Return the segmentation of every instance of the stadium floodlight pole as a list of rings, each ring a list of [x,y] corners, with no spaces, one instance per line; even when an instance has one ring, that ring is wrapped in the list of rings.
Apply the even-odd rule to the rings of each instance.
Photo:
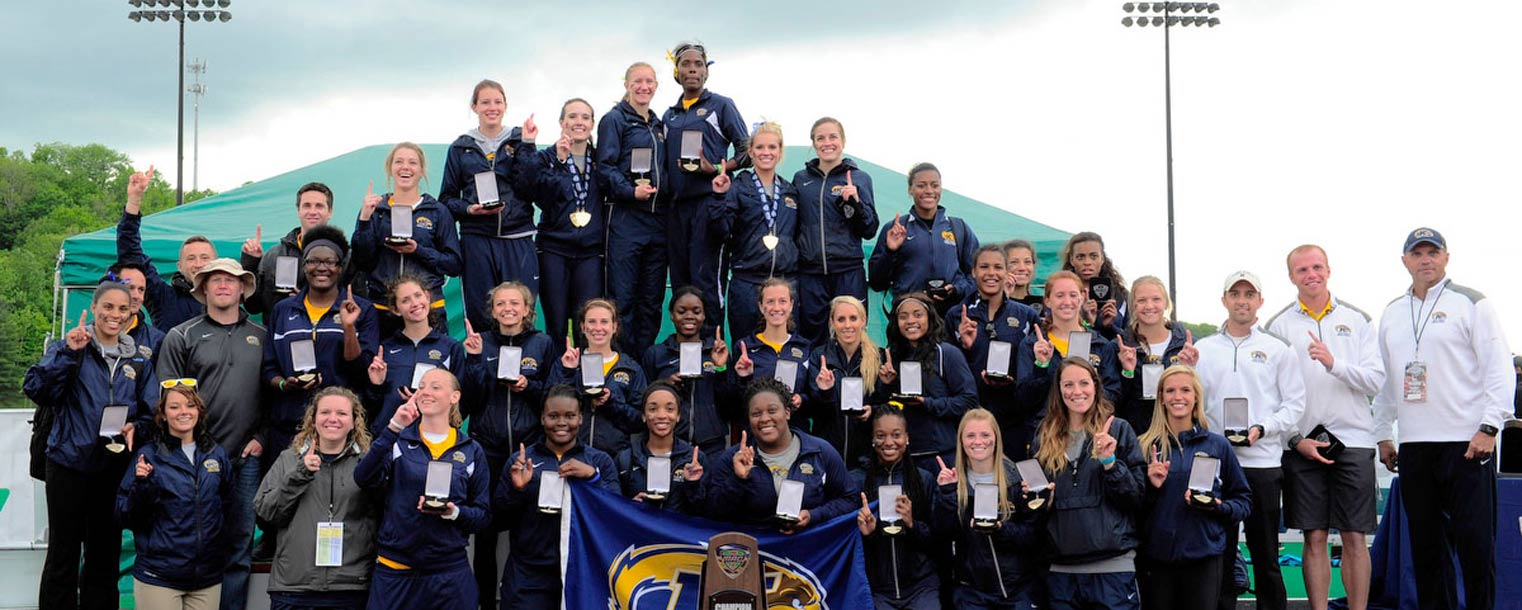
[[[1171,52],[1170,29],[1175,26],[1195,26],[1212,28],[1220,25],[1221,20],[1213,15],[1221,8],[1217,2],[1125,2],[1121,8],[1127,15],[1120,21],[1124,27],[1141,27],[1154,26],[1163,31],[1165,58],[1165,118],[1169,287],[1171,301],[1174,305],[1170,316],[1177,323],[1179,298],[1176,286],[1176,263],[1173,158],[1171,110]],[[1134,17],[1130,14],[1138,12],[1139,16]],[[1146,16],[1149,11],[1155,15]]]
[[[178,79],[176,88],[177,96],[177,150],[176,205],[182,205],[184,201],[183,176],[183,116],[186,88],[184,83],[185,65],[185,21],[228,22],[232,17],[230,11],[224,10],[231,5],[231,0],[128,0],[128,4],[135,9],[142,8],[152,9],[156,6],[175,10],[132,10],[127,17],[134,22],[178,21]],[[185,10],[187,6],[194,9],[199,5],[207,9],[224,9],[220,10]]]

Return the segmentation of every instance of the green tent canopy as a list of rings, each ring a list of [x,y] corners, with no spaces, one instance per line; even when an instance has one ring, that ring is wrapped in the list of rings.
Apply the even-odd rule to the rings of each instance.
[[[391,146],[377,144],[234,189],[184,206],[153,214],[142,222],[143,247],[165,277],[174,272],[180,244],[189,235],[204,235],[216,245],[219,255],[237,258],[243,241],[254,235],[256,225],[262,225],[267,248],[298,223],[295,215],[296,191],[303,184],[314,181],[326,183],[335,192],[335,225],[351,232],[368,185],[373,182],[377,193],[389,191],[382,165]],[[61,336],[65,320],[73,320],[86,305],[94,284],[116,257],[114,227],[71,237],[64,241],[54,288],[57,298],[55,332]],[[950,214],[963,218],[984,244],[1019,238],[1031,241],[1038,250],[1037,277],[1043,277],[1058,267],[1057,252],[1070,234],[947,190],[941,199]],[[911,206],[904,174],[857,158],[856,162],[874,178],[876,209],[885,223],[897,212],[907,213]],[[423,191],[437,193],[447,145],[423,145],[429,165]],[[463,336],[463,315],[458,280],[450,280],[445,293],[453,334]],[[815,155],[807,147],[787,147],[782,176],[790,177]],[[874,335],[881,337],[884,327],[880,318],[870,323]],[[886,295],[873,294],[873,301],[880,304]],[[873,318],[879,316],[882,308],[874,306]],[[867,242],[868,256],[875,243]]]

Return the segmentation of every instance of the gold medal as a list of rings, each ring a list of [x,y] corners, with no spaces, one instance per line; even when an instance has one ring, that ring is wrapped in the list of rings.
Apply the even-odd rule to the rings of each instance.
[[[574,226],[578,228],[584,227],[591,221],[591,214],[583,210],[579,209],[577,211],[573,212],[569,215],[571,221]]]
[[[650,178],[640,178],[633,181],[638,186],[650,186],[651,182]]]
[[[769,250],[775,250],[779,243],[779,238],[773,234],[767,234],[762,239],[763,245]]]

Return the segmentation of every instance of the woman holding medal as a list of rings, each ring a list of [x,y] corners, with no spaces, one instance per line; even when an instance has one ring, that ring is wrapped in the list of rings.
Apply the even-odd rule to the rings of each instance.
[[[553,346],[549,336],[535,328],[535,298],[524,283],[509,281],[495,287],[489,294],[493,326],[479,333],[470,321],[466,320],[464,393],[473,437],[484,451],[493,476],[491,483],[493,498],[500,480],[496,475],[504,470],[510,455],[520,443],[536,443],[542,435],[539,416],[551,368]],[[496,547],[502,523],[495,521],[475,534],[473,563],[481,599],[494,600],[500,587]],[[504,369],[503,358],[518,358],[515,373],[511,363]]]
[[[795,290],[790,282],[780,278],[770,278],[763,283],[759,295],[759,307],[763,322],[761,332],[747,336],[732,328],[736,334],[740,352],[729,381],[731,386],[743,392],[746,385],[763,378],[775,378],[779,361],[788,361],[795,364],[796,372],[791,384],[791,395],[785,403],[790,414],[795,415],[794,423],[800,428],[804,428],[804,417],[795,413],[803,406],[803,394],[806,390],[810,346],[806,338],[794,333],[794,316]]]
[[[647,379],[669,381],[678,391],[683,413],[676,425],[676,436],[701,449],[705,455],[716,455],[726,448],[730,422],[740,421],[742,415],[731,387],[726,381],[730,353],[721,333],[716,327],[710,340],[703,333],[705,314],[701,294],[695,287],[687,286],[674,290],[670,302],[670,315],[674,331],[666,339],[646,350],[641,363]],[[699,374],[683,376],[681,353],[683,344],[699,344]]]
[[[515,182],[517,193],[541,209],[536,241],[539,259],[539,297],[558,352],[570,346],[562,344],[558,330],[566,327],[570,313],[587,301],[603,294],[603,256],[606,232],[603,200],[610,189],[606,173],[597,170],[591,138],[593,127],[593,110],[588,102],[577,97],[564,103],[560,116],[561,135],[553,147],[535,151],[532,146],[538,130],[530,120],[524,132],[526,142],[520,143],[516,154],[519,160]]]
[[[879,370],[879,379],[892,396],[890,404],[899,403],[916,435],[909,451],[917,466],[929,470],[938,460],[952,457],[956,450],[956,430],[965,412],[978,407],[977,386],[962,352],[945,341],[942,320],[935,312],[931,298],[922,293],[908,293],[894,299],[891,321],[887,331],[888,349],[886,362]],[[914,392],[912,382],[905,393],[904,364],[913,362],[921,369],[918,392]]]
[[[1070,340],[1077,333],[1086,335],[1089,340],[1088,361],[1100,372],[1105,399],[1112,404],[1120,398],[1122,377],[1135,375],[1135,368],[1122,371],[1117,346],[1100,333],[1092,331],[1080,318],[1087,299],[1083,281],[1074,272],[1058,271],[1048,277],[1044,290],[1047,313],[1046,323],[1035,325],[1034,332],[1026,335],[1020,345],[1015,358],[1016,370],[1015,400],[1020,404],[1039,405],[1044,410],[1055,376],[1054,360],[1062,360],[1070,355]],[[1044,411],[1030,423],[1038,422]]]
[[[929,525],[935,489],[933,476],[910,463],[907,452],[908,438],[907,420],[898,408],[885,405],[874,410],[871,416],[873,454],[864,469],[851,470],[852,486],[860,490],[862,506],[857,515],[858,529],[863,537],[867,571],[876,607],[885,610],[901,610],[938,609],[941,584],[933,557],[935,542]],[[886,522],[877,519],[888,499],[880,497],[881,486],[898,485],[901,492],[892,503],[899,520]],[[878,513],[874,513],[868,504],[873,501],[879,502]],[[855,299],[848,295],[836,299]]]
[[[680,419],[682,398],[678,387],[662,379],[647,386],[642,396],[643,415],[647,430],[645,434],[632,436],[630,445],[614,458],[623,495],[636,501],[651,503],[663,509],[697,515],[704,501],[701,496],[705,457],[698,448],[676,436],[677,425]],[[651,457],[665,458],[669,474],[666,479],[667,487],[664,494],[654,494],[651,485]]]
[[[410,273],[422,279],[431,294],[441,295],[447,276],[459,276],[463,266],[462,254],[453,216],[443,205],[419,188],[426,175],[426,161],[421,147],[410,142],[403,142],[394,146],[386,158],[384,167],[389,185],[394,185],[396,191],[382,195],[373,194],[373,183],[367,192],[353,232],[353,263],[357,270],[367,274],[355,280],[367,297],[378,303],[384,299],[388,285],[403,273]],[[392,221],[406,207],[405,215],[411,222],[410,237],[396,237],[397,228]],[[434,323],[438,328],[447,329],[444,300],[440,298],[431,304],[436,313]],[[381,316],[381,335],[388,336],[402,325],[396,316]]]
[[[371,572],[375,564],[377,521],[380,506],[354,483],[354,470],[372,441],[358,396],[344,388],[330,387],[319,391],[309,406],[292,447],[282,453],[262,482],[253,502],[260,519],[279,528],[270,574],[269,590],[272,610],[295,610],[312,607],[359,610],[366,606]],[[319,549],[329,550],[313,564]]]
[[[583,417],[581,389],[570,385],[555,385],[547,391],[541,421],[544,431],[543,440],[532,444],[520,444],[508,468],[501,472],[493,499],[494,513],[505,516],[510,524],[511,553],[502,578],[500,607],[504,610],[554,610],[559,608],[562,588],[560,572],[561,503],[546,507],[537,502],[544,497],[540,487],[546,472],[558,474],[560,480],[579,479],[613,493],[619,493],[619,480],[612,457],[580,440]]]
[[[1102,396],[1100,374],[1087,359],[1065,358],[1057,366],[1058,387],[1051,393],[1046,415],[1033,442],[1032,452],[1056,489],[1046,521],[1046,546],[1050,563],[1047,581],[1050,607],[1057,610],[1102,609],[1140,609],[1136,586],[1136,550],[1141,540],[1135,523],[1143,508],[1142,496],[1148,471],[1134,432],[1124,420],[1116,420],[1111,403]]]
[[[671,179],[672,203],[667,235],[671,286],[694,285],[702,291],[709,316],[705,330],[722,325],[724,308],[721,299],[719,244],[709,238],[708,221],[705,215],[708,200],[712,197],[712,181],[715,177],[744,168],[751,162],[747,155],[748,126],[731,99],[705,89],[711,64],[702,43],[682,42],[667,55],[674,65],[673,77],[682,88],[681,98],[662,117],[667,135],[664,162]],[[731,334],[750,332],[749,328],[731,329]],[[734,157],[726,159],[732,146]]]
[[[839,454],[823,440],[790,428],[788,403],[791,393],[781,381],[766,377],[756,379],[746,388],[744,403],[747,409],[748,432],[742,432],[740,443],[725,451],[711,465],[712,472],[706,475],[706,517],[734,523],[779,527],[783,533],[795,533],[814,523],[823,523],[854,510],[857,494]],[[800,510],[796,518],[779,519],[779,499],[786,480],[802,483]]]
[[[354,295],[352,288],[340,292],[339,285],[344,273],[342,262],[349,253],[349,245],[341,230],[324,224],[309,231],[304,239],[301,261],[307,285],[296,294],[277,303],[267,317],[269,338],[266,342],[261,377],[274,392],[266,418],[267,429],[263,455],[267,467],[288,447],[316,390],[328,386],[359,387],[378,351],[378,313],[368,300]]]
[[[877,406],[886,402],[887,396],[878,374],[885,360],[884,352],[867,333],[868,312],[864,303],[852,296],[836,296],[830,303],[830,336],[826,341],[815,346],[809,357],[809,362],[818,363],[820,368],[809,380],[806,414],[813,423],[812,431],[839,451],[848,467],[857,466],[871,453],[867,441],[871,433],[867,424]],[[841,393],[842,378],[859,377],[861,385],[860,411],[844,411]]]
[[[936,493],[932,512],[934,532],[953,541],[953,568],[956,580],[952,596],[956,607],[989,610],[1012,608],[1027,610],[1044,607],[1045,596],[1041,579],[1042,567],[1037,551],[1042,532],[1035,512],[1016,511],[1013,499],[1022,497],[1026,488],[1019,476],[1014,462],[1006,457],[995,416],[985,409],[976,408],[968,411],[959,422],[953,467],[948,467],[943,459],[937,457]],[[976,516],[976,486],[991,486],[995,518],[990,523]]]
[[[1118,357],[1123,369],[1137,372],[1132,377],[1122,377],[1122,393],[1117,408],[1117,414],[1131,425],[1133,430],[1145,431],[1151,429],[1157,387],[1155,382],[1166,368],[1179,364],[1194,366],[1198,361],[1199,352],[1195,349],[1191,331],[1168,321],[1168,313],[1172,306],[1166,287],[1160,279],[1154,276],[1144,276],[1135,280],[1129,292],[1128,309],[1132,314],[1129,326],[1117,343]]]
[[[539,272],[535,246],[530,239],[534,234],[532,207],[513,191],[513,178],[518,160],[515,151],[523,137],[520,128],[507,128],[502,122],[508,106],[501,83],[486,78],[474,86],[470,107],[478,118],[478,126],[457,138],[448,150],[438,198],[459,224],[459,256],[472,262],[462,266],[461,285],[467,319],[480,328],[487,328],[491,325],[486,293],[504,281],[520,281],[537,292]],[[496,197],[491,197],[478,191],[479,184],[491,185]]]
[[[1140,437],[1140,448],[1148,460],[1141,550],[1145,558],[1140,581],[1144,608],[1151,610],[1212,610],[1217,604],[1227,545],[1227,529],[1235,529],[1251,509],[1250,488],[1231,445],[1223,436],[1209,431],[1204,408],[1204,390],[1192,367],[1174,364],[1162,373],[1150,428]],[[1218,471],[1210,501],[1197,501],[1189,483],[1197,455],[1218,459]]]
[[[995,413],[1000,420],[1005,446],[1012,453],[1008,456],[1018,460],[1025,458],[1029,441],[1027,422],[1037,410],[1014,400],[1012,389],[1015,379],[1014,350],[1039,321],[1038,311],[1007,297],[1005,290],[1008,274],[1005,265],[1007,258],[1000,245],[983,245],[976,252],[973,275],[977,292],[949,310],[946,317],[945,328],[954,332],[953,340],[960,348],[977,380],[979,404]],[[990,345],[994,340],[1008,344],[996,362],[991,362]]]
[[[121,480],[116,499],[116,520],[133,531],[136,554],[133,571],[135,601],[143,607],[156,609],[211,610],[219,606],[224,568],[228,560],[224,534],[224,517],[234,501],[231,463],[224,449],[210,438],[205,419],[205,407],[193,385],[177,384],[163,390],[154,416],[157,438],[139,448],[132,467]]]
[[[151,363],[126,333],[126,324],[135,315],[127,285],[108,281],[97,286],[89,310],[81,312],[78,325],[48,346],[42,359],[25,372],[23,391],[41,409],[53,409],[55,419],[47,440],[45,488],[50,536],[39,587],[39,606],[51,608],[117,608],[116,584],[121,545],[121,527],[113,517],[114,495],[129,462],[136,435],[152,415],[159,388]],[[102,439],[104,419],[108,411],[122,417],[123,424],[111,439]],[[94,313],[94,324],[86,325],[87,315]]]
[[[619,331],[617,307],[605,299],[592,299],[583,306],[578,317],[586,347],[565,350],[551,371],[550,379],[553,383],[577,386],[590,395],[586,426],[581,427],[582,443],[614,456],[628,446],[629,436],[645,430],[638,403],[647,382],[639,362],[613,347]],[[589,378],[581,369],[585,355],[599,355],[601,370],[601,386],[589,386],[584,382]]]
[[[477,588],[465,550],[470,535],[486,526],[492,518],[488,494],[490,473],[481,446],[459,429],[461,423],[459,382],[448,370],[434,369],[425,373],[416,392],[396,412],[355,468],[354,481],[383,498],[377,558],[368,609],[407,609],[474,610],[478,604]],[[441,481],[439,465],[448,465],[447,481]],[[440,497],[431,494],[440,487],[448,491]]]
[[[831,299],[837,295],[853,296],[863,303],[869,303],[862,242],[873,238],[879,229],[871,177],[843,154],[846,139],[842,124],[834,118],[824,117],[814,121],[809,138],[817,155],[793,176],[793,184],[799,189],[798,276],[800,299],[799,327],[801,333],[815,341],[826,338],[829,330]]]
[[[1083,320],[1111,341],[1128,327],[1130,315],[1125,281],[1106,252],[1102,237],[1097,233],[1085,231],[1073,235],[1059,252],[1063,270],[1075,273],[1085,282],[1091,297],[1084,307]]]
[[[410,397],[420,372],[435,368],[447,369],[459,378],[465,369],[465,352],[460,343],[441,329],[429,325],[432,294],[416,276],[404,273],[389,285],[386,297],[390,310],[402,319],[403,327],[382,342],[367,370],[369,385],[366,398],[372,404],[381,405],[371,433],[378,436],[381,426],[390,421],[397,408]]]
[[[669,206],[671,166],[665,165],[665,126],[649,107],[658,85],[655,70],[648,63],[638,62],[626,69],[624,81],[625,97],[604,115],[598,124],[596,157],[598,169],[608,184],[606,279],[605,293],[623,312],[622,327],[626,329],[622,348],[632,353],[641,353],[654,342],[658,332],[660,306],[665,297],[668,253],[667,234],[667,211]]]
[[[932,163],[919,163],[908,174],[908,191],[913,204],[907,215],[895,214],[893,221],[883,226],[868,264],[869,284],[874,290],[891,292],[895,299],[907,293],[920,292],[927,294],[936,308],[937,316],[943,316],[947,309],[975,291],[971,277],[975,251],[980,247],[977,237],[962,219],[950,216],[940,204],[942,188],[940,171]]]
[[[775,172],[783,157],[783,136],[779,124],[765,121],[753,133],[747,151],[754,164],[753,170],[738,172],[732,181],[728,173],[720,173],[712,180],[714,196],[707,205],[708,231],[713,242],[722,246],[729,260],[728,281],[729,327],[732,335],[747,333],[760,327],[758,307],[751,305],[759,301],[759,289],[764,282],[777,277],[791,282],[796,270],[798,229],[798,190]]]

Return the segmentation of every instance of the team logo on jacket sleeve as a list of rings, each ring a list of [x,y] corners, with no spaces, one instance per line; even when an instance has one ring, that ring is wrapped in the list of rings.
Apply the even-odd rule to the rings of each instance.
[[[800,359],[804,357],[804,355],[801,349],[797,347],[793,347],[791,350],[791,354],[794,358],[798,358]]]
[[[139,345],[137,349],[140,357],[146,360],[152,360],[153,351],[151,347],[144,345]]]
[[[438,360],[442,359],[442,354],[440,350],[434,349],[428,352],[428,358],[432,360]]]
[[[214,459],[208,458],[203,462],[203,466],[206,472],[211,473],[219,473],[221,470],[220,463]]]
[[[1334,329],[1337,336],[1347,337],[1352,335],[1352,329],[1348,325],[1342,324],[1337,324]]]
[[[815,470],[812,464],[806,462],[799,465],[799,473],[806,475],[813,475]]]
[[[784,196],[784,203],[788,208],[793,209],[797,209],[797,203],[793,197],[789,196]]]
[[[425,216],[418,216],[415,221],[415,225],[419,227],[426,229],[433,229],[433,221],[429,218]]]
[[[957,241],[955,236],[953,232],[949,230],[941,231],[941,237],[944,243],[950,245],[956,245]]]
[[[615,382],[626,384],[630,383],[630,376],[627,372],[623,371],[619,371],[614,373],[612,377]]]
[[[1446,322],[1446,313],[1441,311],[1437,311],[1431,314],[1431,322],[1440,324]]]
[[[135,380],[137,376],[137,369],[131,366],[123,367],[123,374],[126,379],[131,380]]]
[[[466,458],[465,454],[461,451],[456,451],[452,453],[451,458],[454,461],[460,463],[466,463]]]
[[[252,346],[259,347],[261,343],[257,336],[250,335],[245,337],[245,341]]]
[[[1266,363],[1268,359],[1266,353],[1262,351],[1255,350],[1250,353],[1251,361],[1255,363]]]

